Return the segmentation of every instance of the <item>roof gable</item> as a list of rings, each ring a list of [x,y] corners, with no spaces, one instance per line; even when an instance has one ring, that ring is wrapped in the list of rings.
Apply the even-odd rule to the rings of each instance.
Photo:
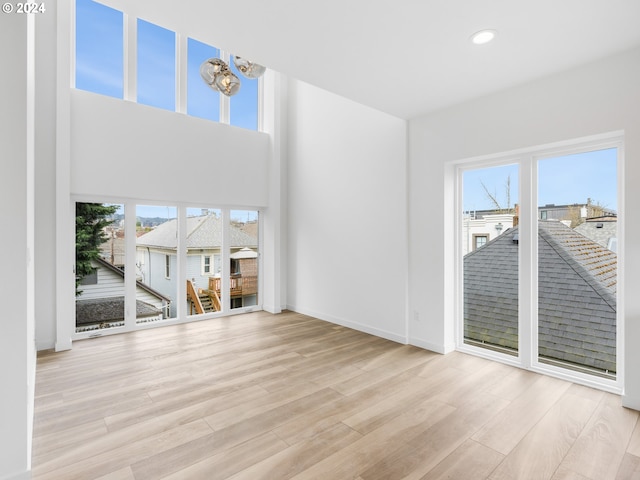
[[[601,370],[616,371],[616,255],[559,222],[540,222],[538,229],[538,280],[538,312],[539,352],[541,356],[554,360],[576,364]],[[513,242],[513,236],[519,231],[516,226],[464,258],[464,298],[465,338],[475,341],[514,350],[518,348],[518,244]]]
[[[213,214],[204,216],[190,217],[186,218],[187,232],[187,249],[193,249],[221,248],[222,243],[222,220]],[[177,219],[172,219],[159,225],[154,229],[138,237],[136,241],[139,246],[159,247],[176,250],[177,246]],[[250,235],[230,224],[230,236],[231,248],[256,247],[258,243],[257,238]]]

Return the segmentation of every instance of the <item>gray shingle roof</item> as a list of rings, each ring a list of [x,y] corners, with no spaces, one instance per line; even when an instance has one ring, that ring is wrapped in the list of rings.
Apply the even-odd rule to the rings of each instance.
[[[222,243],[222,221],[214,215],[187,217],[187,249],[204,249],[219,248]],[[137,238],[137,245],[173,249],[177,249],[177,220],[173,219],[161,224],[149,232]],[[230,240],[232,248],[257,247],[258,242],[256,237],[251,236],[234,226],[230,226]]]
[[[546,358],[611,372],[616,371],[616,255],[561,223],[540,221],[538,232],[539,266],[538,277],[539,354]],[[464,294],[465,338],[510,349],[517,349],[518,320],[518,244],[513,242],[513,235],[519,231],[515,226],[481,248],[464,256]]]
[[[106,322],[114,322],[124,320],[125,305],[124,297],[112,297],[108,298],[102,298],[76,301],[76,326],[95,324]],[[163,312],[152,305],[136,299],[136,318],[155,316]]]
[[[608,247],[610,239],[617,238],[617,221],[616,217],[602,217],[595,219],[589,219],[575,228],[576,231],[605,247]]]

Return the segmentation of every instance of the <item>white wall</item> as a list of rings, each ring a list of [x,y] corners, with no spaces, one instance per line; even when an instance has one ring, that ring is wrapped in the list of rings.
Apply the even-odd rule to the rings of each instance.
[[[242,205],[258,207],[266,206],[268,198],[267,172],[270,155],[269,136],[265,134],[79,90],[72,90],[71,95],[71,194],[104,195],[163,201],[180,201],[200,205]]]
[[[407,207],[406,202],[406,122],[298,81],[290,81],[289,88],[287,204],[288,208],[288,276],[287,304],[293,310],[401,342],[406,341]]]
[[[34,314],[34,147],[34,81],[33,62],[34,40],[33,17],[24,15],[1,15],[0,20],[0,44],[5,46],[0,54],[3,67],[9,73],[0,77],[0,152],[1,156],[0,193],[0,222],[3,227],[0,243],[0,248],[3,253],[3,280],[0,292],[0,303],[3,307],[2,332],[0,336],[0,383],[2,390],[0,397],[0,479],[29,479],[35,371]]]
[[[453,214],[453,170],[446,162],[620,130],[624,130],[626,166],[623,190],[626,253],[624,259],[624,291],[626,341],[625,355],[626,381],[625,404],[640,409],[640,320],[640,262],[640,191],[636,185],[640,179],[640,52],[636,49],[586,66],[470,102],[411,121],[409,128],[410,150],[410,243],[411,247],[410,310],[416,310],[423,321],[417,322],[412,319],[409,327],[410,343],[431,345],[434,350],[445,351],[453,346]],[[445,231],[445,235],[434,234],[434,230]]]

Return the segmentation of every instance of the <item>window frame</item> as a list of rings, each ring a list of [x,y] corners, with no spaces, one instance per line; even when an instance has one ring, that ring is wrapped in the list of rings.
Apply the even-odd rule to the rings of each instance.
[[[138,17],[134,17],[121,10],[108,6],[112,10],[119,11],[123,16],[123,66],[122,77],[123,91],[121,96],[113,97],[138,103],[138,74],[137,70],[138,58],[138,20],[148,23],[173,33],[175,37],[175,98],[174,109],[169,111],[186,114],[195,118],[203,118],[193,115],[189,115],[187,111],[188,85],[187,77],[188,73],[188,50],[187,46],[189,38],[204,44],[209,44],[187,33],[174,30]],[[256,114],[257,118],[257,124],[255,130],[239,126],[235,127],[251,131],[264,132],[264,76],[258,77]],[[77,34],[76,13],[77,0],[73,0],[70,4],[74,21],[70,26],[71,32],[71,42],[74,48],[71,54],[72,88],[76,88],[76,74],[77,70],[76,59],[77,46],[76,41]],[[220,100],[219,105],[220,111],[218,120],[208,120],[220,123],[231,125],[231,105],[230,98],[218,92]],[[218,49],[220,58],[228,63],[233,54],[220,48],[211,46]],[[164,109],[153,105],[142,104],[153,108]],[[102,93],[84,90],[95,94],[106,95]],[[217,94],[212,89],[211,94]]]
[[[457,350],[602,390],[618,394],[624,390],[624,264],[624,225],[625,221],[624,194],[624,133],[618,131],[506,152],[449,162],[454,167],[455,211],[454,231],[455,245],[453,249],[455,271],[454,302],[454,335]],[[537,225],[539,217],[537,202],[537,162],[542,159],[609,149],[617,148],[617,182],[618,240],[617,285],[616,379],[612,380],[540,362],[538,358],[538,254]],[[462,236],[462,174],[467,170],[505,165],[518,163],[519,169],[520,214],[519,223],[520,227],[519,272],[519,307],[518,311],[519,345],[517,357],[464,343],[464,311]]]
[[[201,272],[202,276],[209,275],[213,275],[212,270],[214,262],[212,262],[213,258],[213,254],[202,254],[201,257]],[[207,259],[209,260],[207,263]]]
[[[482,247],[488,243],[489,241],[489,234],[487,233],[479,233],[477,234],[472,234],[472,244],[473,248],[472,251],[474,251]],[[478,246],[477,241],[480,237],[484,239],[484,243],[482,245]]]

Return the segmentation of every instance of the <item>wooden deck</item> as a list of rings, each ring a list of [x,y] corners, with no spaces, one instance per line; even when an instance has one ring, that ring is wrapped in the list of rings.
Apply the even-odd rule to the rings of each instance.
[[[39,354],[37,371],[33,461],[33,479],[131,480],[150,479],[363,479],[566,479],[618,480],[640,478],[640,429],[637,412],[620,407],[620,397],[456,352],[445,356],[402,345],[294,313],[275,314],[254,313],[74,342],[73,351]]]

